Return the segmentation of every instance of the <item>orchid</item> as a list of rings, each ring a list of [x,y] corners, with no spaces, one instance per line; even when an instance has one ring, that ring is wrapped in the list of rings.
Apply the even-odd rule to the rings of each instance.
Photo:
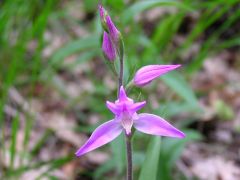
[[[128,136],[131,135],[131,129],[133,125],[137,130],[147,134],[162,136],[166,136],[179,138],[183,138],[185,137],[184,133],[174,127],[165,120],[158,116],[153,114],[143,113],[137,114],[137,111],[141,109],[146,103],[145,101],[135,103],[132,98],[127,97],[126,93],[122,85],[121,87],[118,98],[115,103],[107,101],[106,105],[111,112],[115,115],[115,118],[99,126],[92,134],[89,139],[76,153],[77,156],[80,156],[95,149],[104,145],[110,142],[120,135],[123,130]]]
[[[139,113],[137,112],[146,105],[146,101],[138,102],[134,102],[134,100],[128,97],[123,85],[124,73],[124,43],[120,32],[114,24],[107,12],[100,4],[99,9],[101,23],[104,31],[103,36],[102,49],[106,59],[114,63],[118,55],[119,65],[111,64],[114,72],[118,79],[118,99],[114,102],[106,101],[107,108],[114,114],[114,118],[104,123],[95,129],[91,136],[86,142],[75,154],[79,157],[104,145],[112,141],[123,132],[126,138],[127,169],[127,180],[133,180],[132,155],[132,151],[131,138],[133,134],[132,129],[133,128],[143,133],[159,136],[165,136],[179,138],[184,138],[185,134],[173,126],[161,117],[153,114],[145,113]],[[148,65],[139,69],[136,73],[132,81],[135,85],[141,87],[146,85],[158,77],[181,66],[179,65]],[[113,69],[119,67],[119,71]],[[128,87],[133,84],[130,83],[126,86]]]
[[[139,69],[136,73],[134,77],[134,83],[135,85],[140,87],[144,86],[148,84],[153,80],[168,72],[180,67],[182,65],[148,65]]]

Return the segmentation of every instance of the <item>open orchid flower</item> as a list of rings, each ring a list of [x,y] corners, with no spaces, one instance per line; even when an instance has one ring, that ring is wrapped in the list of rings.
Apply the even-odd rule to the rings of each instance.
[[[135,85],[140,87],[144,86],[148,84],[153,80],[168,72],[173,70],[181,66],[182,65],[148,65],[139,69],[136,73],[134,77],[134,83]]]
[[[111,112],[115,115],[115,118],[101,125],[93,132],[91,136],[85,144],[76,152],[76,156],[80,156],[95,149],[104,145],[115,139],[116,137],[120,135],[123,130],[127,136],[131,135],[131,129],[133,125],[137,130],[147,134],[162,136],[166,136],[179,138],[183,138],[185,137],[184,133],[174,127],[161,117],[152,114],[144,113],[137,114],[137,111],[141,109],[146,103],[145,101],[141,102],[137,102],[135,103],[132,99],[128,98],[124,89],[122,85],[119,92],[118,100],[113,103],[108,101],[107,100],[106,105]]]

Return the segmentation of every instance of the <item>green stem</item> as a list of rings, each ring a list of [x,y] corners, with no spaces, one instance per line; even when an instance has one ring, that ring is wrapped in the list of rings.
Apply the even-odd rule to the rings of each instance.
[[[127,161],[127,180],[131,180],[133,179],[132,162],[132,148],[131,139],[131,135],[129,135],[125,134],[126,147]],[[120,87],[123,85],[124,69],[124,45],[122,37],[120,35],[120,45],[118,53],[119,53],[120,66],[119,75],[119,83],[118,86],[120,91]]]
[[[120,45],[119,54],[120,64],[119,79],[119,90],[120,88],[123,84],[124,70],[124,44],[122,38],[123,37],[118,38],[120,39]]]
[[[126,145],[127,161],[127,180],[132,180],[133,178],[132,163],[132,149],[131,138],[131,134],[130,136],[126,134],[125,136],[126,138]]]

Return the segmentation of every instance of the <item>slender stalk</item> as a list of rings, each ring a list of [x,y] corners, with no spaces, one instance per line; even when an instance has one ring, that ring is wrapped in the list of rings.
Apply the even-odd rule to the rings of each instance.
[[[131,134],[130,136],[126,134],[125,137],[126,135],[126,145],[127,161],[127,180],[132,180],[133,178],[132,163],[132,149],[131,138]]]
[[[131,180],[133,179],[132,162],[132,149],[131,138],[131,134],[129,135],[125,134],[126,147],[127,161],[127,180]],[[124,68],[124,45],[122,37],[120,37],[120,45],[118,53],[119,53],[120,66],[119,75],[119,84],[118,88],[120,91],[120,88],[123,84]]]
[[[119,75],[120,73],[119,80],[119,89],[123,84],[123,58],[120,57],[120,71]]]
[[[119,90],[120,88],[123,84],[124,69],[124,44],[122,38],[120,38],[120,43],[119,54],[120,64],[119,79]]]

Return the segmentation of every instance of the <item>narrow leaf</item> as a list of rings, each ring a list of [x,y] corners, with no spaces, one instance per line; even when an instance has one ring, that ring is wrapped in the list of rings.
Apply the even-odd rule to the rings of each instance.
[[[92,35],[92,36],[81,39],[74,41],[71,42],[65,46],[61,48],[55,53],[51,59],[50,63],[53,64],[62,62],[64,59],[64,58],[68,57],[68,56],[81,51],[84,50],[91,48],[97,48],[99,45],[99,35]]]
[[[155,180],[157,179],[158,163],[159,162],[158,160],[160,155],[161,141],[161,137],[155,136],[153,137],[152,138],[150,143],[148,146],[147,152],[144,163],[141,170],[139,178],[139,180],[146,180],[148,179]]]
[[[202,138],[201,134],[200,134],[196,131],[191,130],[187,130],[183,132],[186,134],[186,138],[180,140],[171,138],[172,139],[166,138],[164,138],[162,142],[162,148],[160,158],[160,162],[158,168],[158,179],[170,180],[172,179],[171,172],[173,167],[176,163],[183,151],[186,144],[187,143],[191,141],[195,141],[203,139]]]
[[[173,90],[181,97],[187,102],[192,105],[195,106],[197,106],[197,99],[193,91],[186,81],[185,80],[179,73],[175,72],[172,72],[168,74],[161,77],[162,80]]]
[[[12,124],[12,136],[11,141],[10,156],[10,165],[11,169],[14,167],[14,163],[16,151],[16,143],[17,135],[19,124],[19,117],[18,115],[13,119]]]
[[[143,11],[154,7],[161,6],[173,6],[187,10],[192,10],[192,8],[186,4],[184,4],[178,1],[174,0],[150,0],[148,1],[144,1],[138,2],[134,4],[124,11],[122,16],[122,20],[125,24],[129,22],[133,17],[134,16]]]

